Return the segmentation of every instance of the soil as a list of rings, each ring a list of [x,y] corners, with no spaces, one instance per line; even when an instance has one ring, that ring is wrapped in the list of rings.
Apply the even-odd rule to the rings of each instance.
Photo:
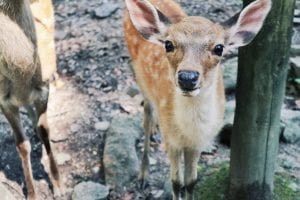
[[[117,5],[117,9],[101,20],[97,15],[97,9],[109,1],[107,0],[55,0],[56,38],[57,64],[59,79],[51,84],[48,118],[51,130],[51,140],[56,156],[62,159],[60,167],[63,188],[65,194],[63,199],[71,199],[72,190],[77,183],[89,180],[105,184],[102,161],[105,138],[105,131],[98,130],[96,124],[103,121],[110,121],[112,117],[122,113],[130,115],[142,111],[142,97],[140,93],[133,98],[126,94],[128,90],[136,85],[130,65],[130,61],[123,38],[122,25],[122,16],[124,5],[124,0],[110,0],[109,3]],[[0,181],[5,184],[17,199],[23,199],[26,192],[21,163],[16,150],[10,127],[4,117],[0,115],[0,152]],[[112,190],[109,199],[153,199],[155,192],[162,190],[164,181],[168,179],[169,165],[162,145],[152,147],[151,157],[158,162],[150,168],[151,174],[150,186],[142,192],[134,182],[124,194]],[[22,115],[24,127],[32,145],[32,151],[31,155],[33,166],[33,172],[39,195],[41,199],[53,199],[49,178],[46,172],[48,171],[47,158],[40,142],[32,130],[31,122],[27,118],[27,113],[23,110]],[[201,15],[218,22],[224,21],[241,9],[241,0],[194,0],[188,1],[180,0],[179,2],[190,15]],[[276,172],[284,172],[295,179],[300,185],[300,143],[296,144],[280,144],[278,162]],[[200,165],[205,167],[229,160],[230,148],[217,143],[215,151],[201,155]],[[299,35],[299,27],[294,26],[295,35]],[[141,151],[142,137],[137,145],[139,151]],[[293,44],[299,44],[298,39],[294,37]]]

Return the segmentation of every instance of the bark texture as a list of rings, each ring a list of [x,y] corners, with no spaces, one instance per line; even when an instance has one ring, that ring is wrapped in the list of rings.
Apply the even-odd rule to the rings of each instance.
[[[251,44],[239,49],[239,63],[236,98],[237,102],[232,138],[231,153],[230,184],[230,189],[229,196],[231,200],[271,200],[272,196],[274,169],[278,150],[280,126],[280,113],[285,91],[286,78],[288,69],[288,61],[291,42],[293,12],[295,4],[295,0],[273,0],[273,5],[268,17],[265,22],[263,29]],[[244,0],[244,5],[249,4],[253,0]]]

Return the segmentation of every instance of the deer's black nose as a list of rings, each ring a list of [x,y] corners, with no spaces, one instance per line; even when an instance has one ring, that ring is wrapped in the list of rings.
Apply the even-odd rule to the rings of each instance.
[[[197,84],[199,77],[200,73],[196,71],[186,70],[180,70],[178,73],[178,83],[181,89],[183,90],[190,91],[194,90]]]

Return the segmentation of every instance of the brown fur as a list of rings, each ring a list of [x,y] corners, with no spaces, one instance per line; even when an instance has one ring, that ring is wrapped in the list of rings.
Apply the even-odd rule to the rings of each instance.
[[[137,81],[145,97],[144,127],[145,131],[145,149],[141,166],[140,181],[146,179],[148,164],[149,139],[154,122],[158,118],[159,126],[165,142],[171,168],[171,177],[173,184],[173,200],[180,200],[180,185],[184,186],[186,190],[186,196],[188,200],[193,200],[193,191],[197,177],[197,164],[200,151],[211,143],[223,124],[223,120],[225,99],[222,72],[220,64],[224,47],[228,49],[246,45],[251,42],[260,29],[271,7],[271,0],[258,0],[252,3],[243,10],[236,24],[228,30],[202,17],[188,17],[173,0],[160,0],[125,0],[129,12],[125,13],[124,22],[125,36],[129,52],[132,60]],[[182,155],[184,159],[184,181],[180,177],[181,172],[180,163]],[[149,113],[149,108],[155,110]]]
[[[31,170],[30,151],[31,148],[21,124],[19,114],[19,107],[23,106],[27,106],[33,118],[33,125],[37,127],[37,131],[40,138],[46,147],[50,160],[51,175],[53,179],[54,190],[59,192],[59,175],[55,161],[51,150],[49,136],[49,130],[47,122],[47,105],[48,101],[49,85],[42,80],[41,67],[39,59],[36,38],[34,23],[30,9],[28,0],[3,0],[0,6],[0,95],[0,106],[3,112],[10,124],[13,130],[16,144],[22,163],[29,199],[35,199],[37,195],[34,186],[34,182]],[[31,105],[34,105],[35,111],[32,110]]]
[[[173,24],[167,31],[161,40],[168,40],[172,41],[175,47],[175,52],[166,53],[164,47],[146,41],[134,27],[127,12],[125,14],[124,24],[126,41],[132,60],[137,81],[145,96],[158,114],[159,124],[166,145],[169,158],[171,162],[171,178],[175,186],[177,185],[181,183],[179,160],[184,154],[185,162],[184,186],[192,186],[196,178],[196,167],[201,147],[210,143],[213,137],[218,131],[222,124],[225,98],[222,75],[222,70],[218,65],[221,57],[210,54],[216,44],[224,44],[227,33],[223,28],[202,17],[187,17],[177,4],[170,0],[166,0],[162,3],[152,0],[151,3],[167,16],[177,16],[176,19],[177,24]],[[201,75],[201,83],[207,87],[215,82],[217,89],[212,91],[216,99],[215,110],[217,118],[211,120],[214,128],[212,128],[214,132],[212,136],[204,136],[199,138],[200,141],[195,141],[198,137],[197,133],[192,133],[186,134],[179,131],[180,127],[176,120],[176,110],[180,109],[175,101],[176,85],[176,73],[181,69],[198,71]],[[143,159],[140,178],[144,181],[148,163],[144,165],[144,159]],[[200,100],[200,104],[196,104],[195,111],[199,105],[206,106],[204,100]],[[179,198],[177,189],[174,187],[174,192],[175,198]],[[199,118],[197,123],[204,124],[206,120]],[[187,99],[192,107],[194,103],[192,99]],[[149,131],[145,130],[146,138],[149,137]],[[193,195],[188,192],[189,200]],[[145,112],[146,122],[149,118]],[[192,47],[196,41],[195,49]],[[186,52],[191,50],[194,52]],[[147,151],[147,146],[144,150]]]

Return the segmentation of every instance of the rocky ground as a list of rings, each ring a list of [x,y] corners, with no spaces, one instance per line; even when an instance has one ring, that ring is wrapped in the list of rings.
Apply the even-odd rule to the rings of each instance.
[[[143,150],[142,117],[142,97],[135,83],[130,67],[130,60],[125,47],[122,30],[122,16],[124,4],[122,0],[55,0],[56,32],[55,36],[59,79],[52,83],[49,106],[49,121],[51,129],[51,138],[58,163],[60,167],[64,195],[62,199],[88,200],[97,199],[162,199],[166,196],[169,189],[167,182],[169,170],[163,144],[153,143],[151,149],[150,169],[151,175],[149,186],[144,190],[139,189],[136,179],[139,166],[139,158]],[[292,68],[282,116],[283,134],[282,134],[276,173],[284,173],[292,179],[291,188],[300,193],[300,112],[299,91],[300,63],[299,50],[296,45],[300,45],[298,17],[296,15],[293,40],[294,49],[291,64]],[[0,139],[0,193],[14,196],[7,199],[23,199],[26,192],[20,161],[14,145],[14,141],[9,126],[1,114],[0,119],[1,134]],[[202,15],[218,22],[223,21],[237,12],[241,7],[241,0],[193,0],[189,1],[179,0],[181,4],[190,15]],[[32,130],[31,123],[27,119],[27,114],[23,110],[22,115],[24,127],[33,145],[32,159],[34,176],[39,193],[40,199],[53,199],[50,182],[47,173],[48,169],[47,160],[41,145]],[[224,73],[227,95],[226,123],[232,123],[234,111],[234,94],[237,60],[234,55],[224,61]],[[228,161],[230,150],[227,146],[216,142],[215,148],[201,155],[200,166],[204,168]],[[300,1],[296,6],[300,9]]]

